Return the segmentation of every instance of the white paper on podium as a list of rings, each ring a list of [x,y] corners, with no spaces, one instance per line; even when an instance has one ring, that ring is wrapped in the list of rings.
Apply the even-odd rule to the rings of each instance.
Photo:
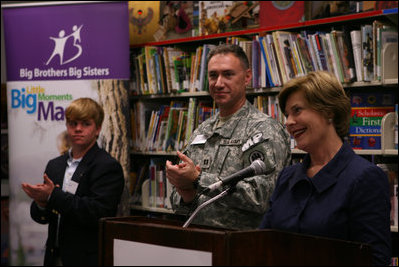
[[[114,266],[212,266],[212,253],[203,251],[177,248],[148,244],[139,242],[114,239]]]

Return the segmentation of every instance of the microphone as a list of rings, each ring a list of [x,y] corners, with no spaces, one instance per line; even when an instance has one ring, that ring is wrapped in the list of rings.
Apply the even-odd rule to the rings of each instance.
[[[258,159],[251,163],[251,165],[233,174],[222,179],[221,180],[210,185],[204,190],[204,194],[205,193],[211,192],[220,187],[227,184],[234,183],[238,182],[238,181],[248,177],[255,176],[253,175],[267,174],[273,171],[274,167],[270,172],[267,172],[267,168],[265,163],[262,160]]]

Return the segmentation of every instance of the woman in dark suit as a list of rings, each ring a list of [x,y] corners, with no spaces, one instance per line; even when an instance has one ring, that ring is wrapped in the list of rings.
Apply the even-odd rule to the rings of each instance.
[[[330,73],[318,71],[309,73],[308,75],[290,80],[284,87],[278,97],[280,106],[286,117],[286,127],[288,131],[295,139],[298,148],[309,153],[304,158],[303,162],[286,168],[279,174],[275,190],[270,200],[270,208],[265,215],[260,227],[276,229],[367,243],[373,247],[373,265],[389,265],[391,252],[390,213],[390,201],[388,180],[386,175],[380,168],[354,153],[349,144],[343,140],[348,133],[350,118],[350,101],[336,77]]]
[[[33,201],[31,207],[31,218],[41,224],[49,224],[44,265],[89,265],[94,266],[98,265],[98,227],[100,218],[116,216],[117,208],[124,186],[123,170],[119,162],[113,158],[104,150],[99,148],[96,141],[101,129],[104,116],[103,108],[96,102],[89,98],[79,98],[72,102],[65,112],[68,142],[71,148],[63,155],[49,161],[44,174],[44,183],[36,185],[22,183],[22,188]]]

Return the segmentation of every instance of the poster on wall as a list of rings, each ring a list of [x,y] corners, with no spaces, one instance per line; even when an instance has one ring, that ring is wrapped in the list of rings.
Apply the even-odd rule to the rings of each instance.
[[[128,9],[127,2],[87,3],[70,2],[66,4],[49,2],[49,5],[2,5],[3,13],[7,74],[7,102],[9,145],[10,214],[10,265],[43,265],[45,242],[47,235],[47,226],[38,224],[30,218],[30,206],[31,200],[21,189],[21,182],[36,184],[43,182],[43,172],[48,161],[60,154],[60,143],[62,135],[66,128],[64,111],[71,101],[80,97],[89,97],[95,99],[104,108],[105,116],[102,130],[98,139],[99,145],[111,153],[122,165],[126,180],[129,172],[128,123],[129,105],[128,101],[129,51]]]

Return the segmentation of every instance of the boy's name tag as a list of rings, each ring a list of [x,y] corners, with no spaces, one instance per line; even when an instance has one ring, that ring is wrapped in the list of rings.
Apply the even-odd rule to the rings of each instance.
[[[70,193],[74,195],[76,192],[78,185],[78,183],[72,180],[70,180],[68,184],[66,186],[65,191]]]

